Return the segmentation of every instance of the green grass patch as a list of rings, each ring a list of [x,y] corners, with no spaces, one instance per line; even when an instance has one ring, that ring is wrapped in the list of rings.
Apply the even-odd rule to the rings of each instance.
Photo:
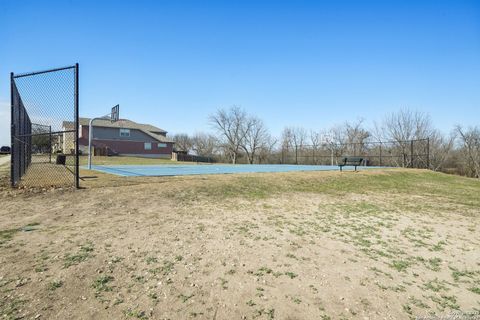
[[[111,276],[104,276],[106,275],[98,277],[93,283],[92,286],[97,292],[101,292],[104,291],[104,292],[108,291],[112,291],[112,287],[108,285],[110,282],[114,280],[115,279]]]
[[[272,269],[264,266],[264,267],[259,268],[258,271],[253,274],[256,276],[263,276],[267,274],[271,274],[273,271]]]
[[[476,287],[471,287],[468,289],[472,292],[480,295],[480,286],[474,286]]]
[[[457,304],[457,300],[456,296],[452,295],[450,296],[442,294],[443,295],[437,296],[430,296],[430,299],[437,304],[437,305],[442,311],[448,308],[451,309],[457,310],[461,307]]]
[[[457,282],[461,281],[463,277],[472,278],[474,277],[475,272],[467,270],[461,270],[457,268],[450,266],[449,267],[452,272],[451,274],[454,280]]]
[[[8,241],[12,239],[15,234],[21,230],[18,229],[7,229],[5,230],[1,230],[0,233],[0,246],[4,244]]]
[[[174,268],[174,262],[173,262],[166,260],[163,262],[162,271],[164,275],[166,275],[172,272]]]
[[[430,250],[433,251],[443,251],[445,246],[447,243],[444,241],[440,241],[438,242],[434,245],[432,246]]]
[[[291,279],[293,279],[297,277],[298,275],[293,272],[285,272],[285,275],[289,277]]]
[[[250,300],[246,302],[246,305],[251,307],[256,305],[256,303],[252,300]]]
[[[434,292],[447,291],[450,289],[445,285],[447,284],[446,281],[441,281],[436,278],[435,279],[427,281],[423,286],[424,289],[433,291]]]
[[[153,264],[158,262],[158,259],[155,257],[147,257],[146,259],[146,263],[149,264]]]
[[[428,261],[428,265],[427,266],[430,270],[435,271],[440,271],[441,268],[440,267],[442,260],[441,258],[435,257],[437,258],[433,258],[426,260]]]
[[[389,264],[389,266],[400,272],[406,272],[407,268],[410,267],[411,264],[412,263],[406,260],[393,260],[391,264]]]
[[[0,299],[0,314],[2,315],[2,319],[9,319],[7,320],[14,319],[20,319],[25,318],[24,315],[21,315],[22,310],[27,302],[27,300],[23,300],[15,298],[9,299],[2,297],[2,299]]]
[[[53,291],[63,286],[63,281],[59,280],[55,280],[51,282],[47,285],[47,289],[51,291]]]
[[[64,268],[67,268],[80,263],[86,260],[91,256],[94,249],[93,244],[91,243],[87,243],[87,244],[80,246],[79,251],[75,254],[66,254],[64,258]]]
[[[134,318],[144,320],[148,319],[148,316],[147,316],[145,311],[138,310],[132,309],[128,309],[124,311],[125,316],[132,318]]]

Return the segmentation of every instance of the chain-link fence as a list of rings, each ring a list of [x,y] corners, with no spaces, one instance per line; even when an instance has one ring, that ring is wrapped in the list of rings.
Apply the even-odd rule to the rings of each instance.
[[[201,156],[188,154],[184,152],[173,152],[172,155],[172,160],[188,162],[197,162],[208,163],[212,163],[216,162],[214,158],[212,157]]]
[[[274,163],[295,164],[337,165],[338,161],[343,157],[348,156],[364,157],[364,165],[373,166],[401,167],[420,168],[429,168],[429,139],[420,139],[418,140],[398,141],[376,142],[348,143],[325,143],[314,146],[310,145],[305,145],[297,146],[291,145],[282,147],[280,151],[275,155],[275,159],[271,159]]]
[[[78,136],[78,64],[74,66],[31,73],[11,75],[11,184],[15,187],[27,186],[32,187],[62,186],[69,185],[79,187]]]

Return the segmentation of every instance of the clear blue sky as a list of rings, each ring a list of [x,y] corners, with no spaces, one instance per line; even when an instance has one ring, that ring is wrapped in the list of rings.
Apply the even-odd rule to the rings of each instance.
[[[81,116],[101,116],[117,103],[121,104],[121,117],[157,125],[172,133],[210,130],[207,118],[215,109],[236,104],[263,118],[273,133],[277,134],[287,125],[318,129],[361,117],[369,123],[382,117],[385,113],[406,107],[430,113],[437,127],[447,133],[454,124],[472,125],[480,124],[480,1],[474,1],[163,1],[6,1],[0,1],[0,144],[8,143],[9,107],[9,72],[23,72],[80,63]]]

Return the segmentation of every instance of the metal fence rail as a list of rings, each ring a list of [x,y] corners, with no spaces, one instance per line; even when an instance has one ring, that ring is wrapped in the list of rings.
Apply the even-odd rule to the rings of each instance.
[[[11,186],[16,187],[40,187],[72,185],[79,188],[78,117],[79,98],[78,75],[78,64],[68,67],[23,74],[11,74]]]

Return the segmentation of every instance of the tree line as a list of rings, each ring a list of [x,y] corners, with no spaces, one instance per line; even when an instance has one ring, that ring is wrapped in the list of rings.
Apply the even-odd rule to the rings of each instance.
[[[465,128],[458,124],[448,135],[435,128],[428,113],[404,109],[388,114],[379,122],[368,128],[362,119],[350,121],[324,129],[308,130],[302,127],[286,126],[278,137],[272,136],[262,119],[237,106],[219,109],[207,118],[213,132],[203,132],[192,135],[179,133],[172,136],[176,151],[212,158],[219,162],[244,163],[336,164],[339,157],[349,155],[365,155],[376,165],[412,166],[420,161],[427,167],[433,170],[459,174],[479,178],[480,174],[480,126]]]

